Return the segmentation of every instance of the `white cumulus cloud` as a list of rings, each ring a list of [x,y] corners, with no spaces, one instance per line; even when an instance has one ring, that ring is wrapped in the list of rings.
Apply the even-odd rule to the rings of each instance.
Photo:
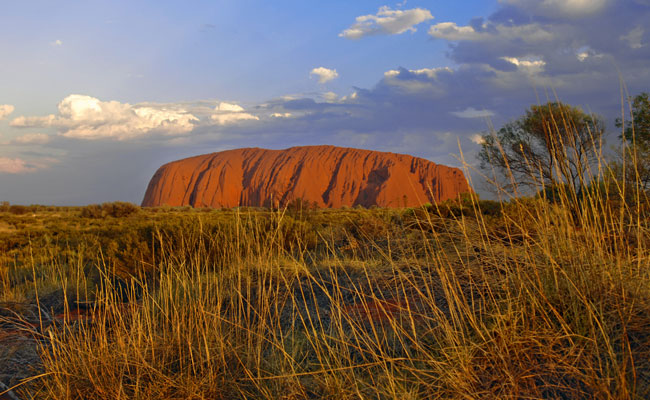
[[[450,113],[460,118],[472,119],[470,118],[485,118],[490,117],[495,115],[494,112],[485,109],[481,110],[478,110],[472,107],[469,107],[462,111],[452,112]]]
[[[365,36],[381,34],[400,34],[407,31],[416,32],[415,26],[421,23],[434,18],[429,10],[420,8],[416,8],[407,10],[393,10],[389,7],[383,6],[374,14],[365,15],[357,17],[354,24],[339,34],[339,36],[349,39],[359,39]]]
[[[542,72],[546,63],[546,62],[538,58],[526,58],[506,57],[502,57],[503,60],[507,61],[521,69],[533,74]]]
[[[592,14],[600,11],[613,0],[500,0],[501,3],[512,4],[525,10],[535,12],[539,15],[550,16],[559,16],[563,15],[570,16],[580,16]]]
[[[425,76],[431,79],[435,79],[440,72],[453,72],[452,68],[446,67],[439,67],[435,68],[423,68],[415,70],[408,70],[408,72],[412,74],[421,76]],[[390,70],[385,72],[384,73],[384,77],[388,79],[397,77],[403,72],[399,70]]]
[[[323,67],[319,67],[317,68],[313,68],[310,73],[310,77],[313,76],[317,76],[319,83],[323,84],[329,81],[336,79],[339,75],[336,69],[330,69]]]
[[[215,107],[215,111],[228,112],[241,112],[245,111],[244,108],[237,104],[229,103],[225,102],[221,102],[220,104]]]
[[[434,38],[452,41],[485,41],[506,40],[515,40],[522,41],[526,43],[549,42],[555,39],[555,35],[540,25],[535,23],[515,26],[505,25],[496,25],[484,30],[477,30],[471,26],[459,26],[455,23],[451,22],[443,22],[431,26],[428,32]]]
[[[389,70],[384,73],[385,78],[390,78],[398,76],[400,73],[400,71],[398,70]]]
[[[358,97],[358,92],[354,91],[356,92],[352,92],[350,95],[346,95],[342,97],[341,97],[340,101],[343,102],[349,101],[353,101],[357,99]]]
[[[284,112],[286,113],[273,113],[272,112],[271,117],[276,118],[289,118],[293,116],[293,114],[288,112]]]
[[[620,36],[620,39],[628,44],[630,48],[634,49],[638,49],[643,47],[643,40],[644,30],[641,26],[637,26],[625,35]]]
[[[339,99],[338,95],[336,93],[329,91],[331,92],[326,92],[321,95],[323,99],[327,102],[332,103],[338,101]]]
[[[259,120],[259,117],[246,113],[244,108],[237,104],[222,102],[215,107],[214,112],[211,116],[210,119],[220,125],[226,125],[249,120]]]
[[[12,140],[11,144],[27,145],[30,144],[47,144],[50,140],[50,136],[46,134],[38,133],[29,133],[31,134],[26,134],[18,137]]]
[[[3,104],[5,105],[0,105],[0,120],[4,119],[6,117],[13,112],[15,108],[14,107],[13,105]]]
[[[402,69],[396,70],[391,70],[384,72],[384,83],[392,87],[397,87],[406,92],[427,92],[438,95],[441,94],[441,88],[435,83],[439,78],[440,74],[453,74],[454,72],[451,68],[445,67],[440,67],[436,68],[424,68],[413,70]]]
[[[478,40],[482,37],[472,26],[459,26],[455,23],[451,22],[443,22],[435,25],[431,26],[428,32],[432,37],[454,41],[467,40]]]
[[[470,136],[470,141],[471,141],[476,144],[483,144],[485,141],[484,137],[482,135],[478,134],[474,134]]]
[[[451,68],[447,67],[440,67],[436,68],[423,68],[415,70],[410,70],[408,71],[416,75],[424,75],[431,79],[435,79],[441,71],[442,72],[448,72],[450,73],[454,71]]]
[[[73,94],[62,100],[58,106],[58,115],[51,115],[40,117],[29,117],[21,116],[14,119],[10,125],[14,127],[53,127],[58,129],[63,136],[71,138],[84,139],[108,139],[125,140],[137,138],[150,134],[175,135],[186,134],[192,130],[198,118],[183,109],[173,105],[149,104],[131,104],[114,101],[102,101],[94,97]]]
[[[23,173],[32,172],[38,169],[34,166],[25,161],[19,158],[14,158],[0,157],[0,173],[18,174]]]

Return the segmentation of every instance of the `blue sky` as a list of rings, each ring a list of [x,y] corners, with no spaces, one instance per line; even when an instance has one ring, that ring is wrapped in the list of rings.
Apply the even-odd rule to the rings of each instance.
[[[0,188],[0,201],[25,204],[84,204],[119,200],[139,203],[152,173],[165,162],[192,155],[240,147],[284,148],[296,145],[329,144],[407,153],[449,165],[461,165],[455,156],[460,142],[468,162],[475,165],[478,135],[487,130],[487,116],[497,126],[522,114],[527,106],[556,95],[562,100],[602,115],[611,122],[620,114],[620,76],[631,94],[650,90],[650,0],[587,0],[353,1],[103,1],[24,1],[3,3],[0,18]],[[614,131],[609,142],[617,142]]]

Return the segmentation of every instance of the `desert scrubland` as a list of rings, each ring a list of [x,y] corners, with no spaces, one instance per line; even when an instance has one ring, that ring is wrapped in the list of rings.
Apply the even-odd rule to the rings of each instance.
[[[408,208],[362,208],[319,209],[298,199],[276,208],[240,208],[140,207],[127,203],[66,207],[3,205],[0,209],[0,380],[15,398],[89,399],[372,398],[598,398],[641,399],[650,397],[650,205],[641,172],[643,163],[634,151],[622,153],[621,163],[611,164],[600,158],[579,172],[579,185],[561,184],[518,195],[503,195],[501,201],[481,200],[477,194],[465,194],[454,200]],[[552,159],[559,165],[572,159]]]

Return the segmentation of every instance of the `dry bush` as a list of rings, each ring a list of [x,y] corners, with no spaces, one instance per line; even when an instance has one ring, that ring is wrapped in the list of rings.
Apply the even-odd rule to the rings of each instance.
[[[102,204],[101,208],[104,215],[110,216],[116,218],[120,218],[129,216],[136,213],[140,211],[140,207],[137,206],[131,203],[123,202],[113,202],[111,203],[106,203]]]
[[[81,209],[80,216],[83,218],[102,218],[103,216],[102,208],[101,206],[96,204],[92,204],[84,207]]]

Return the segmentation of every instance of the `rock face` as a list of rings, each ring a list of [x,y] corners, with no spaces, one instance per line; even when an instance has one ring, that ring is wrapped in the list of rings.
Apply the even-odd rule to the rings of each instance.
[[[150,181],[142,205],[147,206],[168,206],[221,207],[285,205],[295,199],[301,199],[316,203],[319,207],[366,206],[397,207],[421,205],[425,203],[455,198],[461,193],[470,191],[467,181],[459,169],[435,164],[425,159],[399,154],[330,146],[307,146],[278,150],[271,150],[256,148],[246,148],[226,151],[193,157],[169,163],[159,168]]]

